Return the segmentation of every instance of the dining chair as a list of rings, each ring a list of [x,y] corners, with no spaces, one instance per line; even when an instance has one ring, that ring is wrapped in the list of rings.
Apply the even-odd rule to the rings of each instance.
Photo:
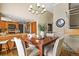
[[[23,46],[22,43],[21,39],[19,39],[15,37],[14,38],[12,41],[14,41],[18,52],[19,57],[20,56],[25,56],[25,51]]]
[[[4,41],[0,41],[1,48],[0,51],[1,49],[0,53],[5,52],[6,52],[6,56],[7,55],[9,47],[8,46],[8,40],[2,40]]]
[[[57,39],[52,47],[52,48],[47,47],[47,51],[46,49],[45,54],[47,56],[59,56],[61,51],[62,44],[64,39],[64,36],[61,37]]]
[[[14,40],[18,53],[19,56],[32,56],[36,55],[38,53],[38,49],[34,46],[30,44],[29,47],[26,48],[25,45],[24,41],[22,41],[19,37],[19,39],[15,37],[14,36]],[[29,55],[27,54],[29,51],[30,49],[30,51]],[[36,51],[37,51],[37,52],[36,53]]]
[[[53,56],[59,56],[61,52],[61,48],[63,43],[64,37],[63,35],[62,37],[58,38],[55,43],[53,49]]]

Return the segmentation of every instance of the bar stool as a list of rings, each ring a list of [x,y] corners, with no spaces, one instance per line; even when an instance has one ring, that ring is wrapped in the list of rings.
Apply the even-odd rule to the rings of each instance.
[[[8,40],[4,40],[6,41],[0,41],[1,49],[0,53],[5,52],[6,52],[6,56],[8,52],[8,47],[9,49],[8,44]]]

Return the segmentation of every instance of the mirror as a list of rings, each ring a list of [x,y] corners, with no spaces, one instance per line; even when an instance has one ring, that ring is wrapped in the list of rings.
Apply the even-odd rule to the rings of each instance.
[[[65,22],[63,18],[61,18],[56,21],[56,26],[61,28],[62,27],[65,25]]]

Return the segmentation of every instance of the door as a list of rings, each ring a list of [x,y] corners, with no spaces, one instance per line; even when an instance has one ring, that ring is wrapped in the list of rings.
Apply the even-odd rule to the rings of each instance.
[[[31,25],[31,33],[36,33],[37,35],[37,23],[36,22],[32,22]]]

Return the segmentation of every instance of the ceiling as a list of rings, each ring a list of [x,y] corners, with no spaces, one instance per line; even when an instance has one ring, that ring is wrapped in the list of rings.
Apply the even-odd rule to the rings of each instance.
[[[45,5],[47,10],[52,13],[53,13],[53,8],[59,3],[44,3],[44,5]]]
[[[26,16],[25,15],[21,15],[20,16],[18,15],[16,16],[16,12],[14,16],[13,13],[12,14],[6,14],[4,13],[5,16],[7,17],[14,20],[14,19],[17,19],[18,21],[22,22],[22,21],[25,22],[26,19],[25,18]],[[9,6],[17,6],[18,7],[18,5],[24,8],[28,7],[30,4],[34,4],[34,3],[24,3],[24,4],[21,4],[20,3],[18,4],[17,2],[16,4],[9,4],[9,3],[6,3],[6,4],[5,3],[0,4],[0,6],[4,7],[5,10],[5,7],[9,9]],[[53,9],[58,3],[40,3],[41,5],[43,4],[43,5],[45,5],[45,6],[48,12],[52,13],[53,14]],[[27,18],[29,19],[31,16],[33,16],[35,19],[36,15],[32,15],[31,14],[29,15],[29,12],[27,11],[27,13],[28,13]],[[23,11],[21,12],[23,14],[24,12],[23,11],[26,11],[23,9]],[[22,16],[25,16],[25,17],[22,17]],[[19,14],[19,12],[17,12]],[[10,11],[12,11],[10,10]],[[27,9],[26,9],[27,10]],[[24,20],[24,21],[23,21]]]
[[[47,11],[52,12],[54,11],[52,11],[53,9],[58,3],[38,3],[41,5],[45,5],[45,6],[47,10]],[[27,7],[32,4],[36,4],[34,3],[16,3],[15,4],[16,6],[16,4],[21,5],[26,5],[26,7]],[[0,7],[3,5],[11,5],[15,3],[0,3]]]

